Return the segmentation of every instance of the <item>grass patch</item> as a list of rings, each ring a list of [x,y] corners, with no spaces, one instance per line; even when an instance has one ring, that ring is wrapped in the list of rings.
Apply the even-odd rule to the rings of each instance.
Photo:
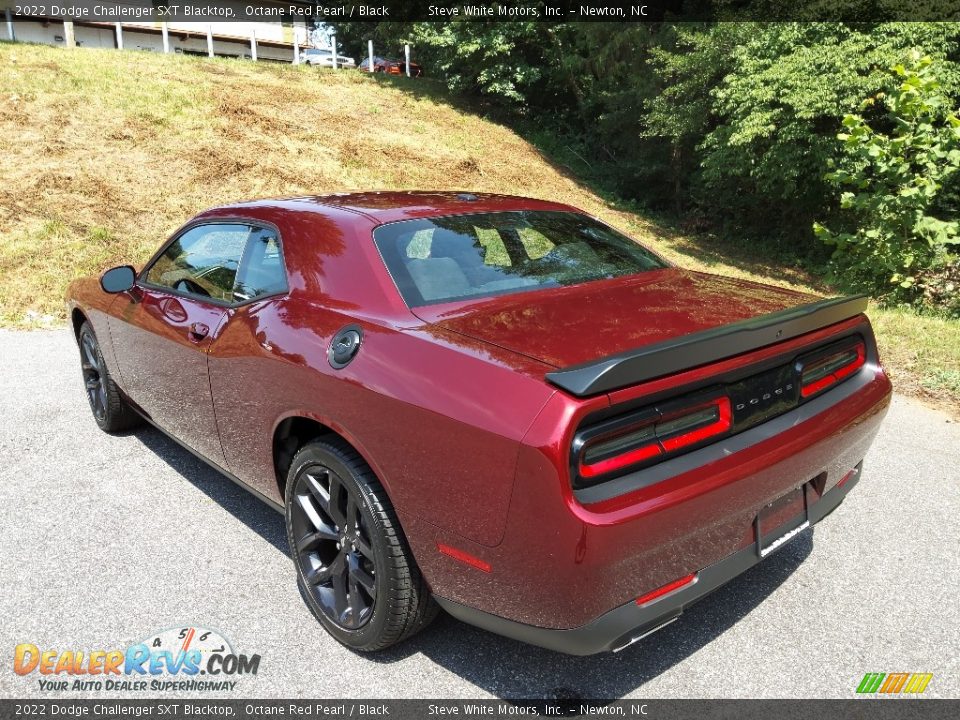
[[[376,189],[448,189],[517,194],[571,203],[615,225],[684,267],[814,292],[829,293],[820,280],[801,267],[783,264],[746,243],[732,244],[706,236],[689,236],[669,228],[585,184],[576,161],[554,162],[512,130],[454,102],[437,82],[235,60],[79,48],[71,51],[39,45],[0,43],[0,214],[5,230],[0,246],[0,325],[29,327],[63,321],[63,291],[71,279],[123,262],[141,263],[184,221],[207,206],[248,198]],[[960,323],[876,309],[871,312],[886,363],[899,389],[960,408]]]
[[[874,309],[870,314],[880,346],[882,359],[899,391],[926,398],[936,405],[951,410],[956,415],[960,409],[960,322],[938,317],[919,316],[910,311],[890,309]]]

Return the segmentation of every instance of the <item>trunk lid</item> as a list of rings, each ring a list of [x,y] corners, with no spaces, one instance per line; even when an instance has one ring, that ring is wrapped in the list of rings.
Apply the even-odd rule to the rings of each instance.
[[[455,332],[530,357],[557,369],[596,360],[615,354],[785,309],[818,299],[811,295],[737,279],[668,268],[639,275],[559,288],[517,293],[478,300],[415,308],[414,313],[423,320]]]

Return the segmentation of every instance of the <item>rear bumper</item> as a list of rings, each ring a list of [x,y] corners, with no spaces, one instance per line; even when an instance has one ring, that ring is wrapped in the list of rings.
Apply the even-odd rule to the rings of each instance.
[[[545,628],[514,621],[439,597],[435,598],[442,608],[458,619],[494,633],[559,652],[575,655],[588,655],[621,649],[665,626],[680,616],[685,609],[788,544],[789,539],[779,545],[777,541],[795,535],[793,531],[804,526],[807,521],[811,527],[835,510],[859,480],[861,466],[855,472],[842,487],[836,486],[808,508],[807,512],[792,519],[760,538],[756,538],[754,543],[699,571],[694,582],[642,606],[632,601],[618,607],[577,628],[569,629]]]
[[[416,559],[435,596],[445,599],[451,614],[509,636],[527,626],[552,630],[605,638],[588,644],[579,652],[594,652],[617,646],[617,640],[662,621],[663,601],[654,603],[656,618],[639,612],[635,599],[698,571],[738,558],[755,554],[757,516],[762,512],[765,533],[805,511],[798,487],[814,487],[807,503],[814,522],[832,509],[850,489],[840,480],[866,456],[889,406],[891,385],[879,365],[871,362],[855,377],[794,410],[725,440],[629,475],[598,485],[588,498],[574,489],[562,469],[568,458],[569,432],[556,430],[572,427],[569,398],[558,392],[541,413],[521,446],[503,539],[496,546],[485,546],[414,516],[402,518]],[[485,562],[485,572],[438,552],[437,543],[452,546]],[[619,611],[625,615],[609,632],[577,630]],[[683,606],[705,593],[706,581],[670,597]],[[553,648],[550,640],[529,640]],[[606,497],[594,497],[600,491],[612,493]],[[539,629],[519,634],[540,634]]]

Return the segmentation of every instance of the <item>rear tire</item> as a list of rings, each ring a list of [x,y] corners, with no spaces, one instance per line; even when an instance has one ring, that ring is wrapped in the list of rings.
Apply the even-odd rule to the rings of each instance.
[[[134,427],[142,423],[142,419],[127,402],[109,373],[98,342],[90,322],[83,322],[78,337],[81,359],[81,368],[88,400],[94,419],[103,431],[113,433]]]
[[[432,621],[438,611],[400,527],[394,509],[377,478],[355,450],[339,439],[311,441],[296,453],[288,473],[285,498],[287,535],[300,586],[311,612],[334,638],[348,647],[365,652],[381,650],[409,638]]]

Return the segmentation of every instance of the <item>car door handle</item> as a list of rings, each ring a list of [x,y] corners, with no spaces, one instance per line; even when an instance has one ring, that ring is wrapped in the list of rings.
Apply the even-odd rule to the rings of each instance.
[[[204,339],[209,334],[209,327],[202,323],[196,322],[190,325],[188,332],[188,336],[191,341],[198,342]]]

